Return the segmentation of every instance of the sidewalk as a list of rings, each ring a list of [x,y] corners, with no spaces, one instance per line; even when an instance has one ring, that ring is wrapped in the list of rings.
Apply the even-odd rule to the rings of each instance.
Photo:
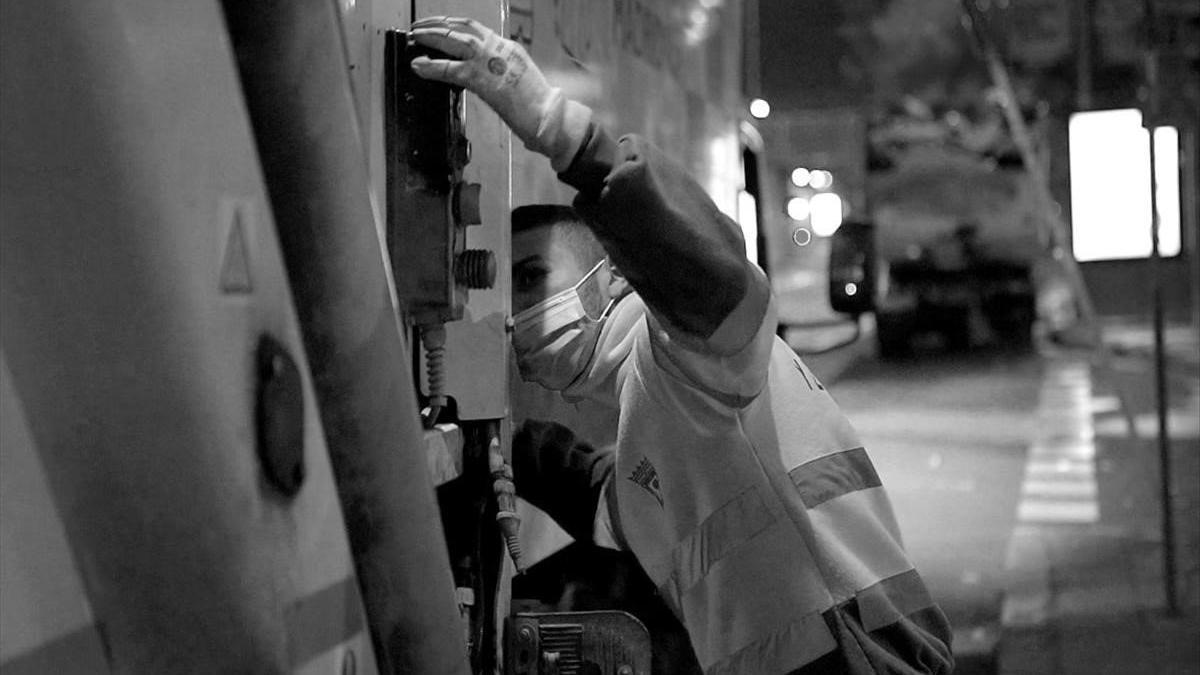
[[[1006,593],[1000,649],[1000,672],[1015,675],[1050,673],[1200,673],[1200,432],[1200,348],[1195,331],[1185,326],[1168,331],[1168,367],[1176,545],[1178,618],[1165,615],[1158,466],[1151,343],[1148,327],[1135,324],[1106,326],[1105,337],[1117,355],[1109,370],[1095,367],[1076,352],[1048,353],[1039,409],[1039,429],[1028,459],[1018,524],[1008,550],[1009,583]],[[1118,389],[1130,403],[1140,437],[1131,438],[1116,398]]]
[[[1104,322],[1102,329],[1103,340],[1117,356],[1141,357],[1150,361],[1153,357],[1154,339],[1152,326],[1146,321],[1112,319]],[[1194,377],[1200,372],[1200,333],[1192,325],[1174,322],[1168,322],[1164,330],[1164,345],[1167,358],[1168,368],[1183,369]]]
[[[864,315],[858,319],[860,331],[856,339],[846,342],[852,331],[851,324],[830,328],[824,331],[790,328],[785,330],[784,337],[789,346],[801,356],[805,363],[821,381],[827,385],[837,381],[851,366],[874,355],[876,347],[875,342],[875,325],[873,315]],[[844,342],[844,346],[817,353],[811,353],[807,350],[823,347]]]

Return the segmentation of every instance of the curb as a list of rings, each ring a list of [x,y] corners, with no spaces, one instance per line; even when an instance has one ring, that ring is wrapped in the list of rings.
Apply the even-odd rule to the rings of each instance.
[[[865,316],[860,319],[860,334],[855,341],[845,346],[825,353],[807,354],[796,352],[804,362],[822,382],[828,385],[838,380],[855,364],[875,355],[875,326],[870,317]],[[795,345],[785,339],[789,347],[796,351]]]

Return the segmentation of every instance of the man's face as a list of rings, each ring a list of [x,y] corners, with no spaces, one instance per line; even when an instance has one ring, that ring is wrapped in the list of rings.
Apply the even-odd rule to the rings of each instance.
[[[569,246],[568,241],[560,229],[547,226],[534,228],[516,233],[512,238],[512,311],[514,315],[561,291],[575,285],[598,261],[582,262]]]

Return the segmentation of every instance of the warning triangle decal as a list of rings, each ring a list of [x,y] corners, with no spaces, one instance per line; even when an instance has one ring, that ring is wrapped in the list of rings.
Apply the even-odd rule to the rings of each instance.
[[[243,223],[243,208],[239,205],[232,208],[232,223],[225,243],[220,275],[220,288],[223,293],[231,294],[240,293],[248,293],[252,291],[248,254]]]

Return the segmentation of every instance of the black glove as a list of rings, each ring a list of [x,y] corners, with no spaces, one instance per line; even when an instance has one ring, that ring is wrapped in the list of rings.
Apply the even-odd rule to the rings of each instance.
[[[614,457],[611,450],[598,450],[579,440],[569,428],[553,422],[527,419],[514,436],[512,452],[513,471],[517,494],[546,512],[576,540],[590,543],[593,539],[593,525],[604,482],[613,469]]]

